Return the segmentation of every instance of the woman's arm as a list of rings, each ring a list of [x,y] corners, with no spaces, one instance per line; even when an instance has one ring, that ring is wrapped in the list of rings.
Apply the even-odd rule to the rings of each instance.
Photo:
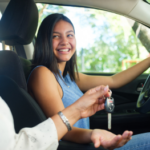
[[[13,119],[10,110],[5,102],[0,98],[0,140],[1,142],[0,149],[11,149],[18,150],[22,149],[23,150],[27,150],[29,149],[36,150],[57,149],[58,144],[58,140],[60,140],[62,136],[68,132],[66,125],[65,125],[61,119],[57,114],[52,117],[53,121],[50,118],[43,122],[32,128],[23,128],[17,135],[15,132],[14,128]],[[108,96],[108,87],[100,86],[86,92],[81,98],[71,105],[62,111],[64,115],[68,118],[71,126],[75,123],[78,119],[90,116],[94,114],[98,111],[104,108],[104,99],[98,99],[104,95]],[[119,142],[119,138],[121,140],[118,136],[108,133],[107,134],[107,139],[106,136],[106,131],[101,131],[101,133],[100,133],[96,131],[96,137],[93,132],[90,139],[96,140],[95,148],[96,146],[97,148],[100,144],[105,147],[106,145],[106,148],[113,149],[114,145],[117,147],[121,146],[121,144],[124,144],[129,140],[124,138],[125,142]],[[101,143],[98,133],[102,136],[103,134],[103,139]],[[109,136],[109,139],[112,138],[112,140],[108,140],[108,138]]]
[[[45,67],[39,67],[34,70],[30,77],[28,88],[31,95],[36,99],[43,111],[46,115],[47,117],[51,117],[56,114],[60,111],[64,110],[64,106],[61,98],[62,96],[62,94],[60,90],[59,89],[59,85],[54,75],[50,70]],[[63,138],[65,140],[74,142],[79,143],[87,143],[91,142],[90,136],[92,131],[93,130],[87,130],[73,127],[71,131],[66,134]],[[70,119],[75,118],[78,116],[75,112],[70,118]],[[66,109],[70,109],[70,112],[74,110],[74,107],[71,106]],[[61,120],[58,122],[56,121],[57,125],[58,124],[62,121]],[[60,128],[58,128],[58,132],[60,132]],[[59,116],[56,115],[57,119]],[[71,107],[72,109],[69,108]]]
[[[58,144],[57,131],[54,122],[50,118],[41,123],[34,127],[30,128],[25,128],[21,129],[19,133],[16,134],[14,126],[14,123],[12,115],[10,110],[8,106],[2,98],[0,96],[0,141],[1,141],[0,145],[0,149],[3,150],[9,150],[7,149],[16,150],[40,150],[53,149],[57,149]]]
[[[62,139],[64,140],[73,142],[78,143],[88,143],[92,142],[90,137],[91,137],[92,130],[83,129],[79,128],[73,127],[73,124],[80,119],[80,115],[78,109],[76,110],[74,109],[74,105],[72,105],[66,108],[62,111],[63,113],[69,121],[70,125],[72,126],[72,130],[68,132],[68,130],[66,126],[62,121],[58,115],[57,114],[51,117],[55,124],[57,130],[58,140]]]
[[[60,88],[59,90],[59,85],[54,75],[50,70],[45,67],[37,67],[33,72],[30,77],[29,83],[28,85],[30,94],[36,99],[43,111],[46,115],[47,117],[51,117],[56,114],[60,111],[64,110],[64,106],[62,100],[61,101],[62,94]],[[66,140],[79,143],[88,143],[89,141],[88,137],[86,138],[82,138],[85,137],[84,134],[85,133],[86,133],[84,129],[81,129],[77,132],[78,128],[75,128],[73,127],[72,131],[67,133],[64,138]],[[76,133],[80,134],[81,135],[80,138],[75,138],[77,137],[73,135]],[[71,117],[76,117],[76,114],[73,114],[75,115]]]
[[[147,69],[149,68],[150,64],[150,58],[148,58],[144,60],[130,68],[114,75],[112,76],[93,76],[87,75],[80,73],[79,74],[79,80],[76,81],[77,84],[82,91],[87,91],[89,89],[99,85],[109,85],[110,88],[118,88],[130,82],[137,77]]]
[[[15,133],[12,115],[10,110],[5,102],[0,96],[0,142],[1,140],[0,149],[6,150],[4,149],[8,149],[21,150],[19,149],[26,150],[30,150],[28,149],[36,150],[57,149],[58,144],[58,140],[60,140],[68,131],[67,127],[66,126],[61,119],[57,114],[48,119],[34,127],[30,128],[22,128],[18,134]],[[97,111],[103,108],[103,102],[101,101],[98,103],[97,99],[108,93],[108,88],[104,89],[102,86],[95,92],[90,92],[90,91],[83,96],[75,103],[71,105],[62,111],[62,112],[69,120],[71,126],[78,120],[81,118],[90,116],[94,114]],[[89,100],[85,106],[85,102],[88,98]]]
[[[39,67],[34,70],[30,78],[29,83],[29,91],[31,94],[37,101],[40,105],[47,117],[51,117],[55,123],[57,129],[59,134],[58,135],[58,139],[60,139],[65,133],[67,129],[64,125],[60,128],[59,127],[61,120],[57,118],[60,117],[56,114],[60,111],[63,111],[64,114],[68,119],[71,124],[71,125],[75,123],[75,121],[80,118],[84,118],[89,116],[89,111],[88,105],[91,105],[90,99],[91,100],[97,100],[97,104],[102,103],[99,108],[97,105],[92,106],[92,110],[90,107],[90,113],[94,114],[96,111],[96,107],[99,111],[100,110],[104,109],[104,98],[98,99],[95,98],[97,97],[89,96],[89,94],[96,90],[91,90],[85,94],[78,100],[76,102],[65,109],[61,99],[62,95],[61,91],[59,91],[59,86],[52,72],[51,72],[45,67]],[[82,129],[73,127],[72,130],[67,133],[62,139],[78,143],[90,143],[88,142],[99,143],[95,145],[96,147],[100,146],[100,143],[103,147],[107,146],[105,147],[111,148],[112,145],[115,145],[115,147],[118,147],[123,145],[130,140],[132,133],[127,131],[122,134],[124,135],[118,136],[106,131],[105,132],[101,132],[101,130],[96,131],[92,130]],[[78,110],[78,109],[80,105],[80,117],[78,118],[78,117],[77,113],[68,113],[70,112],[74,112],[74,110]],[[84,106],[83,104],[81,108],[80,101],[81,103],[80,99],[84,99]],[[101,143],[101,138],[105,135],[106,135],[103,139],[103,143]],[[108,96],[107,94],[105,95],[104,93],[104,96]],[[86,106],[88,109],[85,109]],[[62,130],[63,127],[63,132]]]

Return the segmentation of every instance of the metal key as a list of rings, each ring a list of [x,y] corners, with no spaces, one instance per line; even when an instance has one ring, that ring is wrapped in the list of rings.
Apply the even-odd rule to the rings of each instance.
[[[108,129],[111,130],[111,114],[114,110],[115,106],[114,103],[114,99],[112,97],[108,97],[107,99],[106,97],[105,105],[105,109],[108,114]]]

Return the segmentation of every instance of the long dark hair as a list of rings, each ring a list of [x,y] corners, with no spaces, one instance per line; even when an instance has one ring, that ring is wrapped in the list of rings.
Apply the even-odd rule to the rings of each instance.
[[[70,19],[63,15],[63,14],[56,13],[50,15],[45,18],[40,26],[37,37],[35,45],[35,48],[33,60],[33,67],[37,66],[38,65],[43,65],[50,69],[55,75],[59,75],[60,79],[61,77],[57,64],[57,60],[54,54],[53,49],[52,42],[53,34],[53,30],[55,25],[58,21],[63,20],[71,24],[74,30],[74,27]],[[64,71],[63,76],[64,77],[69,73],[71,80],[75,80],[75,72],[76,70],[78,76],[78,71],[76,61],[76,51],[69,61],[67,61]],[[74,31],[75,33],[75,30]]]

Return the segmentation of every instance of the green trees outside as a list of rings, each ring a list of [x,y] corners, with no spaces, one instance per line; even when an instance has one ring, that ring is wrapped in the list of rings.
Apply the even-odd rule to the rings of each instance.
[[[94,9],[82,8],[71,8],[73,9],[77,9],[74,16],[80,20],[79,23],[82,28],[88,26],[93,33],[94,37],[92,44],[87,43],[87,46],[78,48],[77,52],[78,56],[77,59],[78,67],[79,71],[102,72],[119,72],[135,64],[148,56],[150,40],[150,35],[146,31],[150,31],[142,25],[133,21],[122,16],[107,12]],[[56,12],[62,13],[66,15],[68,14],[70,9],[66,7],[53,5],[42,4],[38,4],[39,14],[39,25],[43,19],[49,14]],[[134,60],[134,63],[127,63],[123,65],[123,60]]]
[[[150,3],[150,0],[145,0],[149,3]]]
[[[41,3],[37,3],[37,6],[39,14],[39,18],[37,32],[38,30],[40,25],[44,18],[50,14],[55,13],[60,13],[64,14],[67,13],[67,9],[66,8],[62,6],[52,5]]]
[[[92,9],[86,10],[91,12],[89,17],[88,12],[85,16],[90,24],[92,29],[101,34],[99,36],[96,40],[95,38],[95,42],[91,47],[85,48],[84,47],[78,56],[78,64],[79,70],[85,71],[106,72],[119,72],[137,63],[142,59],[148,57],[148,52],[145,56],[141,56],[143,55],[143,51],[150,51],[147,49],[148,47],[148,43],[146,48],[143,45],[145,44],[144,41],[150,41],[148,38],[150,37],[145,33],[140,30],[140,34],[143,33],[146,37],[145,39],[141,37],[141,42],[137,37],[136,32],[129,23],[131,20],[119,15],[102,11]],[[122,66],[123,60],[135,60],[135,61],[131,63],[123,64],[126,66]],[[92,23],[97,21],[95,20],[102,20],[103,24],[99,26],[95,24]],[[84,67],[82,67],[83,60],[84,57]],[[141,25],[144,29],[146,32],[146,29]]]

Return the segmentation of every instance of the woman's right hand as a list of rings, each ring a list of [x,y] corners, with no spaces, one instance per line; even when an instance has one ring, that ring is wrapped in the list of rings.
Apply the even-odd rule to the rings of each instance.
[[[84,118],[94,115],[96,112],[104,109],[104,105],[105,99],[106,97],[110,97],[111,96],[111,92],[108,87],[109,86],[100,85],[102,86],[99,86],[95,88],[89,90],[79,99],[74,103],[74,108],[75,106],[78,111],[79,109],[80,114],[80,118]]]

